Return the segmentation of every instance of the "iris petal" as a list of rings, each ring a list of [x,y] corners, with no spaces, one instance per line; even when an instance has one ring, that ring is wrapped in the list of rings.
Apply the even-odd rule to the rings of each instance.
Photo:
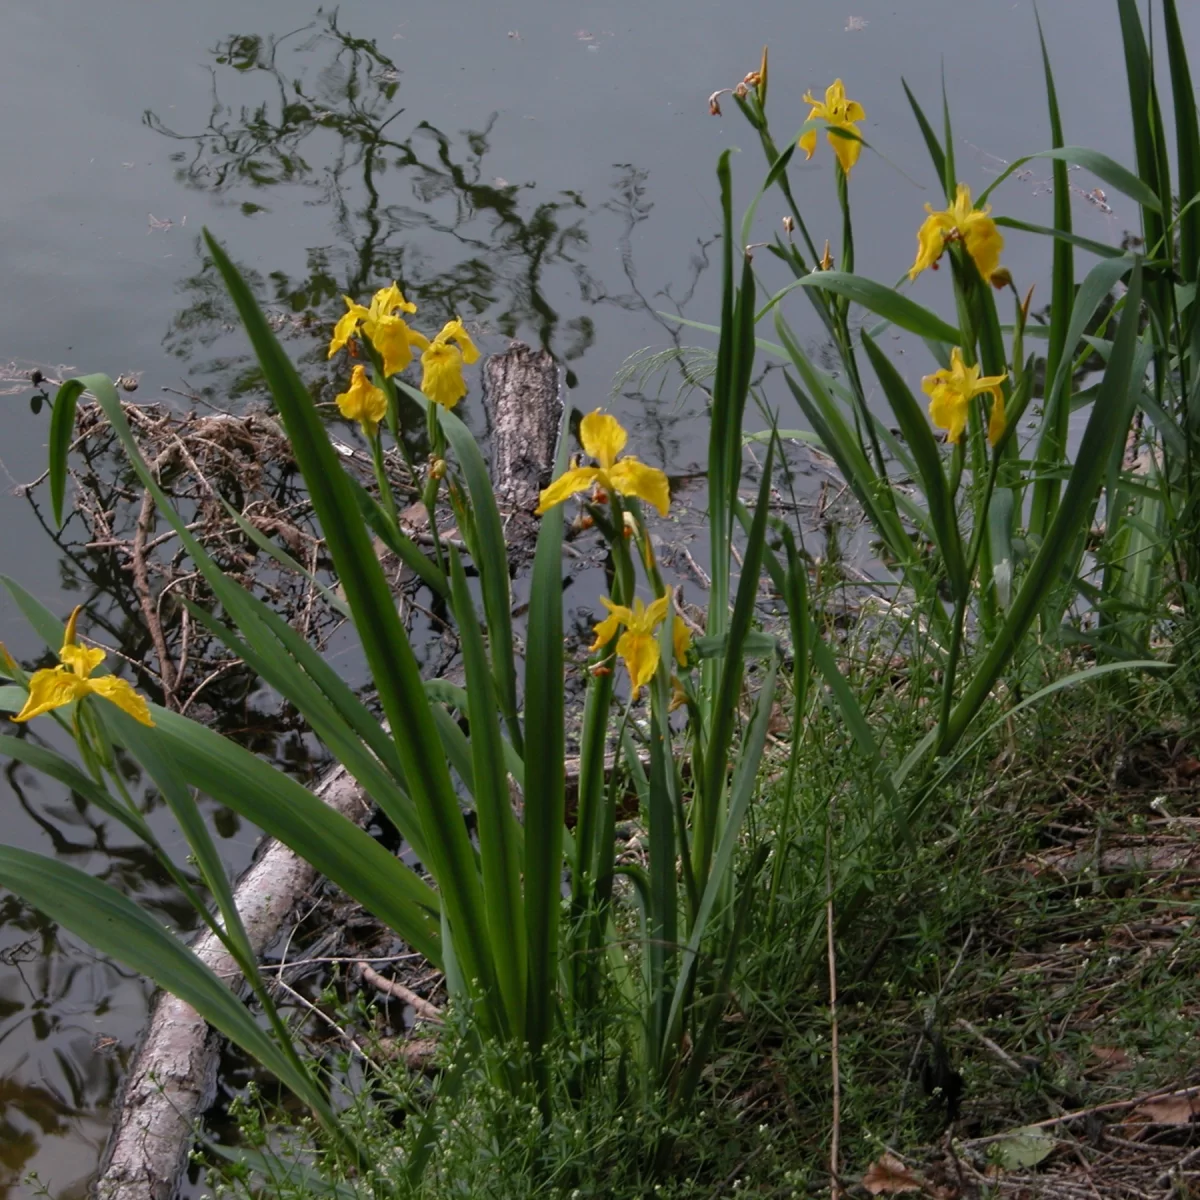
[[[23,722],[73,702],[87,691],[87,681],[74,673],[60,668],[47,668],[36,671],[29,681],[29,695],[21,711],[13,717],[14,721]]]
[[[596,482],[600,475],[598,468],[581,467],[567,471],[540,493],[538,506],[535,511],[536,515],[541,515],[558,504],[563,502],[571,496],[587,490]]]
[[[653,636],[627,630],[621,637],[617,646],[617,653],[624,661],[630,676],[632,686],[635,694],[652,680],[656,671],[660,655],[657,641]]]
[[[669,510],[670,492],[667,476],[660,470],[642,463],[630,455],[617,462],[608,473],[613,487],[621,494],[639,498],[654,506],[660,516],[666,516]]]
[[[144,725],[154,726],[146,700],[125,680],[109,674],[87,682],[87,690],[101,696]]]
[[[580,439],[586,454],[597,460],[601,468],[606,470],[612,466],[623,449],[627,441],[627,433],[614,416],[597,409],[583,417],[580,427]]]

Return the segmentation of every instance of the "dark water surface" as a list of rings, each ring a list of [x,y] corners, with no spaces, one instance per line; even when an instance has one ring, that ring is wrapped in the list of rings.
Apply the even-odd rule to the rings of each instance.
[[[577,407],[605,404],[622,360],[642,347],[669,347],[677,331],[657,309],[711,321],[716,284],[716,155],[729,144],[744,148],[734,165],[744,201],[765,171],[757,144],[730,102],[723,119],[708,116],[706,96],[755,67],[764,41],[772,46],[770,107],[780,140],[806,117],[801,95],[840,76],[869,114],[863,133],[885,158],[865,153],[851,180],[860,271],[891,282],[910,265],[924,201],[937,199],[926,155],[900,85],[901,74],[933,112],[942,57],[956,121],[960,176],[980,190],[1007,161],[1049,144],[1032,6],[992,0],[719,3],[715,0],[522,0],[508,5],[347,3],[325,12],[282,0],[179,2],[47,0],[7,7],[0,49],[0,227],[5,293],[0,347],[0,566],[62,614],[95,592],[49,538],[33,505],[9,492],[44,470],[47,413],[30,411],[30,370],[61,378],[78,370],[137,375],[139,401],[195,392],[224,407],[256,395],[246,348],[198,240],[206,224],[252,278],[307,372],[340,382],[325,364],[321,330],[341,309],[340,292],[362,295],[395,277],[421,308],[422,329],[460,311],[486,353],[503,349],[510,335],[545,345],[564,363]],[[102,1147],[113,1089],[146,1009],[147,986],[62,934],[12,897],[0,897],[0,1196],[34,1195],[33,1171],[51,1196],[82,1195]],[[23,768],[0,776],[0,839],[57,855],[137,896],[166,922],[185,919],[177,898],[142,852],[111,827]],[[1068,140],[1132,160],[1115,10],[1096,0],[1042,0],[1042,15],[1056,70]],[[704,455],[703,405],[668,382],[660,394],[626,390],[616,403],[645,459],[681,471]],[[792,179],[815,238],[839,241],[830,149],[823,143],[811,165],[796,164]],[[1111,191],[1102,207],[1077,173],[1077,230],[1113,244],[1137,224],[1132,204]],[[1047,225],[1052,217],[1048,169],[1036,165],[998,190],[996,210]],[[1010,233],[1005,261],[1021,287],[1046,284],[1049,243]],[[30,662],[41,651],[6,595],[0,595],[0,639]],[[217,820],[231,870],[247,862],[255,831]],[[928,273],[913,291],[925,304],[946,309],[946,280]],[[900,359],[912,383],[932,367],[910,349]],[[764,238],[782,213],[770,198],[762,206]],[[797,328],[815,337],[799,301],[788,310]],[[480,427],[477,381],[462,411]],[[1200,34],[1200,12],[1184,5],[1188,33]],[[154,817],[169,847],[180,845],[165,817]],[[776,394],[787,427],[799,416]]]

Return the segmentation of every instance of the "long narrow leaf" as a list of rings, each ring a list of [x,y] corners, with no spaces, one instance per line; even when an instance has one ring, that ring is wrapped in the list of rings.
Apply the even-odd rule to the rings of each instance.
[[[1041,547],[1024,578],[1003,625],[952,712],[938,752],[945,754],[958,743],[1017,649],[1060,574],[1069,549],[1095,501],[1096,493],[1108,465],[1110,451],[1118,432],[1114,418],[1129,392],[1137,343],[1143,272],[1139,263],[1133,271],[1111,357],[1058,511]]]
[[[311,1080],[293,1067],[287,1057],[219,978],[141,907],[111,887],[104,885],[72,866],[14,847],[0,845],[0,884],[16,893],[104,954],[130,967],[195,1008],[204,1018],[271,1071],[313,1109],[330,1129],[338,1127],[327,1103]]]
[[[401,759],[408,787],[420,812],[426,836],[427,864],[442,887],[444,911],[455,940],[455,952],[465,980],[478,998],[494,996],[495,974],[488,936],[481,881],[414,656],[345,473],[309,394],[240,275],[219,245],[206,233],[206,242],[246,330],[274,397],[348,601],[354,613],[356,627]],[[476,1010],[483,1027],[494,1033],[491,1008],[485,1001]]]

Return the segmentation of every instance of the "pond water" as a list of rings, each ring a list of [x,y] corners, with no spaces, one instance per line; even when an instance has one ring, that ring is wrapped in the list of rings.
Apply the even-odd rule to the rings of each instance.
[[[840,75],[869,114],[863,133],[881,155],[865,154],[852,181],[860,271],[890,282],[910,265],[923,203],[938,198],[924,149],[899,83],[902,75],[933,112],[943,63],[956,121],[960,175],[978,190],[1008,161],[1049,144],[1032,5],[980,0],[719,3],[715,0],[524,0],[504,6],[351,4],[307,10],[290,0],[149,5],[139,0],[45,0],[10,8],[0,54],[0,131],[8,166],[0,180],[0,243],[5,247],[5,314],[0,336],[0,567],[63,615],[77,602],[102,607],[103,581],[90,580],[47,534],[45,510],[10,492],[44,470],[47,410],[32,411],[30,375],[101,371],[137,380],[136,398],[239,406],[256,393],[247,352],[199,239],[205,225],[222,241],[278,315],[302,369],[333,384],[321,335],[346,290],[358,296],[396,277],[431,327],[459,311],[487,354],[514,336],[548,347],[565,366],[571,401],[583,410],[608,402],[615,374],[631,353],[681,338],[662,310],[711,321],[715,309],[718,214],[715,157],[732,144],[740,198],[748,200],[765,172],[759,148],[731,102],[723,118],[709,116],[706,97],[756,66],[763,43],[771,44],[770,110],[781,139],[807,115],[801,96]],[[122,1059],[137,1038],[149,990],[9,897],[0,897],[0,1196],[82,1196],[100,1154]],[[183,919],[177,896],[125,837],[23,769],[0,776],[2,840],[60,856],[134,894],[166,920]],[[1132,159],[1115,9],[1091,0],[1043,0],[1041,11],[1058,81],[1068,140]],[[614,406],[632,425],[639,455],[674,471],[703,457],[703,404],[663,389],[623,389]],[[824,144],[811,164],[795,163],[792,179],[815,238],[839,240],[831,155]],[[1114,244],[1137,225],[1132,204],[1111,192],[1102,205],[1082,171],[1075,177],[1078,232]],[[996,193],[998,211],[1050,224],[1049,169],[1035,165]],[[1005,259],[1020,287],[1035,282],[1045,303],[1049,244],[1011,233]],[[29,662],[41,651],[6,595],[0,595],[0,639]],[[217,821],[230,869],[245,865],[255,841],[253,830]],[[930,368],[917,347],[895,346],[911,383]],[[914,291],[922,302],[945,309],[948,291],[927,275]],[[769,198],[761,208],[764,238],[782,215]],[[805,336],[817,337],[798,302],[790,315]],[[1200,13],[1185,5],[1188,35],[1200,35]],[[297,739],[268,748],[277,755],[304,751]],[[463,411],[479,424],[477,383]],[[178,844],[165,817],[154,817],[168,845]],[[779,394],[785,427],[800,420]]]

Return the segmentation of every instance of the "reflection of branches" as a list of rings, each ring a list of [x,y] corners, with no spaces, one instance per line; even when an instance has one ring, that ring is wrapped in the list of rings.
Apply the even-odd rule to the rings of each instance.
[[[546,270],[562,264],[577,278],[582,298],[599,291],[578,254],[588,247],[583,198],[567,191],[529,207],[523,197],[535,187],[488,178],[483,168],[496,118],[454,140],[427,122],[418,122],[406,136],[397,135],[399,68],[371,42],[341,30],[335,12],[281,37],[231,36],[214,48],[212,102],[207,127],[195,134],[178,132],[151,111],[144,116],[150,128],[190,148],[177,152],[178,178],[188,186],[227,196],[244,186],[255,193],[240,206],[248,216],[265,208],[264,191],[282,185],[301,185],[317,192],[314,202],[330,207],[337,243],[308,250],[307,278],[297,281],[280,272],[250,280],[261,298],[305,325],[340,308],[339,292],[361,296],[382,279],[395,278],[434,324],[460,311],[484,315],[504,335],[531,326],[542,345],[566,359],[582,354],[594,339],[590,318],[579,316],[562,323],[571,337],[565,346],[554,346],[561,317],[545,296]],[[183,284],[195,299],[176,319],[169,339],[173,353],[188,358],[197,345],[212,346],[232,320],[210,262]],[[244,81],[260,78],[270,86],[264,99],[234,109],[219,97],[225,74],[233,71]],[[210,372],[233,376],[226,394],[256,387],[259,381],[236,360],[216,358],[206,366]],[[383,187],[388,172],[401,172],[410,189],[411,203],[394,200],[396,186]],[[430,248],[458,247],[453,262],[432,261]],[[317,145],[334,147],[324,168],[313,166]],[[311,54],[333,49],[312,75]],[[413,239],[414,231],[438,236]]]

